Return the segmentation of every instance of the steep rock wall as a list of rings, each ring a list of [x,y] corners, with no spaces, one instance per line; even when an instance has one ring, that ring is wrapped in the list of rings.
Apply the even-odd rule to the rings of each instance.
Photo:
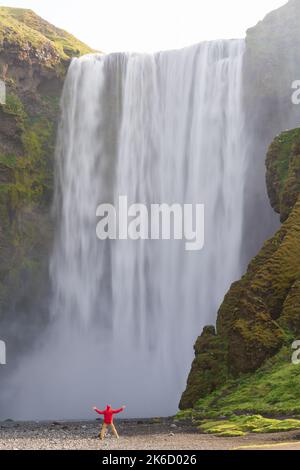
[[[0,272],[0,317],[2,338],[8,330],[5,325],[10,324],[9,329],[13,328],[14,313],[18,315],[18,324],[24,323],[27,328],[31,328],[30,324],[37,327],[47,313],[48,257],[52,239],[52,225],[50,211],[53,186],[53,158],[60,97],[64,78],[71,58],[92,50],[69,34],[49,24],[30,10],[0,7],[0,78],[6,83],[6,105],[0,105],[0,251],[1,255]],[[29,311],[31,321],[27,322]]]
[[[274,237],[266,241],[260,252],[251,262],[246,273],[241,280],[232,285],[219,310],[217,320],[217,328],[211,327],[205,328],[195,347],[195,357],[184,394],[181,400],[180,409],[192,408],[197,401],[223,385],[230,379],[255,371],[269,358],[275,355],[285,344],[289,344],[300,335],[300,288],[300,174],[299,170],[300,158],[300,129],[295,129],[281,134],[274,140],[269,149],[266,160],[267,172],[267,187],[273,207],[280,214],[283,224]]]

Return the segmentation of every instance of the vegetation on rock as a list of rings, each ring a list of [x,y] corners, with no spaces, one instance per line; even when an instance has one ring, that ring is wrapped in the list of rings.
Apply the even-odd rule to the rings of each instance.
[[[227,417],[244,414],[260,414],[268,416],[300,416],[300,368],[291,363],[292,351],[290,345],[282,348],[277,355],[267,360],[263,366],[253,373],[246,374],[236,379],[230,378],[225,384],[203,398],[197,400],[193,409],[181,411],[178,416],[182,419],[191,418],[195,419],[214,418],[222,416]]]
[[[288,217],[297,200],[300,190],[300,129],[294,129],[296,130],[283,132],[273,142],[269,149],[266,160],[267,174],[267,188],[271,204],[275,211],[279,213],[283,223]]]
[[[6,105],[2,107],[2,112],[12,115],[15,121],[15,128],[19,131],[10,138],[19,140],[19,153],[12,154],[5,152],[5,146],[0,145],[3,153],[0,154],[0,202],[1,224],[0,240],[1,244],[0,297],[0,306],[3,312],[12,307],[11,301],[12,297],[16,303],[26,305],[41,281],[41,268],[44,272],[43,279],[46,274],[46,260],[51,238],[51,228],[49,216],[49,205],[52,197],[53,153],[55,137],[55,122],[53,118],[57,113],[57,109],[48,109],[42,105],[37,113],[33,116],[28,113],[17,95],[9,93]]]
[[[25,57],[37,58],[41,64],[48,66],[58,65],[61,60],[67,60],[75,56],[78,56],[92,52],[90,48],[70,34],[52,25],[37,15],[32,10],[17,8],[0,7],[0,22],[1,26],[0,33],[0,51],[18,47],[20,56]]]
[[[259,415],[255,415],[251,416],[234,416],[227,420],[210,421],[210,420],[201,422],[199,425],[199,431],[209,434],[214,434],[225,437],[232,437],[243,436],[249,433],[269,433],[289,431],[291,430],[300,429],[300,420],[292,419],[284,419],[282,420],[266,418]]]
[[[246,273],[241,280],[232,285],[219,310],[217,320],[217,335],[210,335],[210,340],[205,342],[200,338],[197,342],[196,355],[180,405],[181,409],[194,408],[204,414],[211,413],[226,415],[233,412],[284,413],[300,413],[299,401],[300,397],[300,369],[291,363],[291,354],[286,353],[286,347],[291,345],[294,339],[299,339],[300,333],[300,199],[300,172],[296,170],[300,162],[299,142],[300,130],[296,129],[284,133],[277,137],[270,147],[267,158],[267,180],[273,206],[279,212],[284,223],[274,237],[267,241],[260,252],[251,262]],[[222,345],[217,353],[211,353],[212,343]],[[209,355],[210,360],[204,363],[201,358]]]
[[[5,320],[13,309],[25,318],[35,302],[39,301],[39,296],[45,296],[45,289],[48,284],[48,258],[52,237],[52,223],[50,215],[50,207],[53,189],[53,161],[56,129],[59,112],[59,99],[68,65],[72,57],[91,52],[90,49],[71,35],[49,24],[30,10],[14,8],[0,7],[0,78],[5,81],[7,90],[6,105],[0,105],[0,247],[1,253],[0,276],[0,320]]]

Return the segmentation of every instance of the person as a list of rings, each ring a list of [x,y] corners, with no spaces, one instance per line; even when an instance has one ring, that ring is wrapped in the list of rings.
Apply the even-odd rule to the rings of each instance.
[[[124,411],[125,407],[124,405],[120,408],[116,410],[112,409],[110,405],[107,405],[107,406],[105,410],[100,410],[96,408],[98,407],[93,406],[93,410],[99,414],[104,416],[104,420],[100,434],[100,439],[103,440],[105,436],[108,427],[110,427],[113,433],[118,440],[119,436],[117,431],[114,425],[113,420],[114,415]]]

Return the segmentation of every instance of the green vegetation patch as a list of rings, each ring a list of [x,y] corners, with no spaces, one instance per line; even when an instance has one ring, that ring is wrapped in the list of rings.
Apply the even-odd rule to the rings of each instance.
[[[272,207],[281,215],[281,220],[285,221],[288,217],[295,203],[300,192],[300,183],[299,179],[300,169],[300,129],[296,128],[282,133],[274,140],[269,149],[266,160],[267,174],[267,187]]]
[[[281,185],[281,191],[283,190],[284,184],[288,174],[289,167],[290,157],[292,153],[292,148],[296,139],[300,136],[300,129],[295,129],[291,131],[286,131],[279,135],[276,141],[278,145],[278,152],[277,157],[274,163],[278,174]]]
[[[19,97],[16,94],[12,93],[7,93],[5,106],[4,104],[3,106],[4,112],[13,115],[21,119],[21,120],[25,119],[26,115],[23,104]]]
[[[0,278],[0,317],[6,314],[11,304],[11,299],[17,298],[22,312],[26,311],[26,305],[30,305],[33,292],[42,291],[44,287],[43,283],[47,277],[47,257],[52,235],[49,214],[49,207],[52,199],[53,187],[53,159],[55,140],[56,119],[58,112],[58,98],[45,96],[37,104],[32,115],[20,97],[15,94],[15,90],[11,90],[7,97],[7,104],[1,108],[6,115],[10,115],[11,123],[15,126],[17,137],[21,151],[14,153],[0,153],[0,212],[1,228],[0,239],[1,255]]]
[[[0,166],[3,166],[8,168],[13,169],[16,167],[17,163],[17,159],[15,155],[5,155],[7,154],[1,155],[0,153]]]
[[[233,380],[228,381],[224,386],[219,388],[214,392],[205,397],[198,400],[195,406],[194,410],[184,410],[177,415],[178,419],[189,419],[196,420],[223,416],[228,417],[238,414],[260,414],[276,416],[291,416],[300,415],[300,366],[293,365],[291,361],[292,351],[289,347],[285,347],[274,357],[269,359],[262,367],[252,374],[247,374]]]
[[[38,16],[32,10],[18,8],[0,7],[0,45],[5,39],[8,43],[18,45],[23,48],[29,46],[39,50],[46,48],[52,50],[57,57],[57,60],[62,59],[68,59],[72,57],[94,52],[89,47],[70,34],[52,25]]]
[[[284,420],[265,418],[260,415],[253,415],[251,416],[234,416],[227,420],[217,420],[219,421],[210,420],[204,421],[200,423],[199,428],[201,432],[227,437],[234,437],[246,435],[248,433],[270,433],[283,432],[293,430],[300,429],[300,420],[294,419],[282,419]]]

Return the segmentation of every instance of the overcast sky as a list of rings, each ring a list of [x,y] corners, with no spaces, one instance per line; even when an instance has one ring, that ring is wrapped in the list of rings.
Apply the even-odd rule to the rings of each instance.
[[[128,51],[147,52],[184,47],[205,40],[225,38],[240,38],[245,36],[246,29],[254,25],[265,16],[268,12],[285,4],[288,0],[261,0],[257,1],[249,0],[4,0],[2,6],[13,6],[32,9],[41,16],[57,26],[67,30],[92,47],[105,52]]]

